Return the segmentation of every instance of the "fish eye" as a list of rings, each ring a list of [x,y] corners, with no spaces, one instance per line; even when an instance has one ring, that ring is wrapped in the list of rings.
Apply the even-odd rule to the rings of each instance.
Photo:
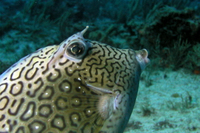
[[[82,42],[72,42],[67,48],[67,54],[72,57],[75,58],[79,59],[83,57],[85,53],[85,44]]]

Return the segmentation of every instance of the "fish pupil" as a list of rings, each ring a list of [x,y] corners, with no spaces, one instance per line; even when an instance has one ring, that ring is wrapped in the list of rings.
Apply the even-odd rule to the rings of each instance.
[[[68,48],[67,50],[69,54],[71,54],[73,56],[79,56],[84,52],[84,48],[83,44],[75,42],[76,43],[71,44]]]

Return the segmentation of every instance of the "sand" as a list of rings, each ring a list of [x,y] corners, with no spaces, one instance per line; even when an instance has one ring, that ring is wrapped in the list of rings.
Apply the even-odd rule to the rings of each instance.
[[[142,74],[141,79],[139,90],[135,106],[127,127],[125,133],[185,133],[200,133],[200,86],[199,88],[200,80],[200,75],[193,75],[183,70],[175,71],[166,70],[164,71],[159,71],[149,72],[152,70],[147,70]]]

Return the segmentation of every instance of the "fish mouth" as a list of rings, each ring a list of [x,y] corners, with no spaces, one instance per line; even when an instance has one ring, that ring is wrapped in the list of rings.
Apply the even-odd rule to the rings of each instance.
[[[148,57],[148,51],[145,49],[140,50],[136,51],[136,58],[139,64],[140,64],[140,67],[143,71],[147,65],[147,63],[148,65],[150,61]]]

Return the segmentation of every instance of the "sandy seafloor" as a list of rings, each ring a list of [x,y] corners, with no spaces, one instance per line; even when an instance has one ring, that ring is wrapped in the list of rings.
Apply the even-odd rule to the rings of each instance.
[[[155,71],[150,73],[147,71],[143,73],[142,77],[147,77],[151,81],[152,85],[148,87],[146,87],[147,80],[141,80],[139,90],[135,106],[127,127],[125,133],[200,133],[200,85],[199,87],[200,81],[200,75],[192,75],[184,70],[174,71],[169,71]],[[144,114],[144,110],[146,110],[145,117]]]

